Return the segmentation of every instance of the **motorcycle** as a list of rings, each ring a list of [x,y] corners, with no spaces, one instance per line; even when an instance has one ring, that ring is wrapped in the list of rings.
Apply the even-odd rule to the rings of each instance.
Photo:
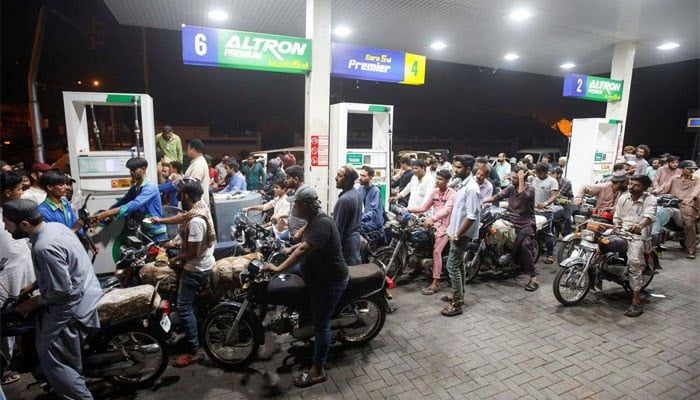
[[[628,275],[627,242],[633,236],[624,231],[616,235],[602,223],[589,222],[586,229],[581,231],[581,240],[569,257],[560,263],[560,268],[555,277],[553,284],[553,292],[558,301],[565,306],[575,305],[585,298],[590,289],[602,289],[602,281],[607,280],[622,285],[626,292],[631,292]],[[654,276],[660,268],[658,256],[653,249],[646,257],[646,266],[643,272],[642,290],[649,286]]]
[[[233,368],[247,365],[253,360],[259,348],[265,341],[265,330],[279,335],[288,334],[299,340],[308,340],[314,337],[314,330],[311,323],[308,294],[303,279],[296,275],[283,273],[273,276],[271,272],[262,270],[263,262],[253,261],[240,277],[242,288],[235,300],[222,302],[209,312],[203,326],[203,346],[210,359],[223,368]],[[385,270],[382,265],[371,263],[349,267],[349,282],[331,318],[331,332],[342,342],[349,345],[362,345],[371,341],[382,329],[385,321],[387,304],[385,298]],[[282,312],[263,325],[270,305],[283,306]]]
[[[599,210],[595,208],[596,198],[591,196],[585,196],[582,203],[574,213],[574,229],[572,233],[563,237],[557,251],[557,262],[560,263],[571,255],[573,251],[581,241],[582,232],[586,227],[589,222],[603,224],[608,224],[611,229],[613,214],[611,210]]]
[[[478,239],[474,240],[469,246],[464,256],[464,262],[466,266],[466,273],[465,282],[469,283],[481,272],[488,272],[507,276],[519,273],[520,267],[512,258],[517,233],[510,219],[515,216],[503,208],[492,205],[483,208]],[[541,242],[533,239],[533,260],[537,263],[541,250]],[[547,221],[544,216],[535,215],[537,231],[541,231]]]
[[[83,345],[82,361],[84,377],[106,379],[116,386],[133,389],[151,386],[162,374],[166,368],[169,360],[169,354],[165,340],[170,328],[170,303],[161,300],[155,287],[147,285],[125,289],[115,289],[105,294],[98,304],[98,311],[101,327],[98,332],[89,336]],[[12,362],[19,372],[33,372],[38,381],[42,377],[32,369],[38,364],[35,343],[35,321],[31,315],[26,320],[16,310],[17,306],[28,297],[9,296],[3,303],[0,312],[2,317],[0,327],[3,336],[16,336],[20,344],[21,351]]]
[[[657,252],[661,253],[666,249],[663,245],[667,239],[679,242],[682,249],[686,251],[685,238],[682,223],[679,225],[676,221],[673,214],[680,213],[680,199],[669,194],[661,194],[657,196],[657,206],[659,210],[657,212],[657,218],[661,217],[665,222],[660,233],[652,237],[653,244],[656,248]],[[661,208],[665,209],[661,212],[658,212]]]

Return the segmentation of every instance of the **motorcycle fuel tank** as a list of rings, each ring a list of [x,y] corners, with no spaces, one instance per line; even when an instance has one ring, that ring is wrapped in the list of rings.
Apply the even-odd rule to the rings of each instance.
[[[303,280],[300,276],[293,274],[279,274],[270,280],[265,296],[266,303],[273,305],[280,305],[297,308],[308,303],[308,296],[305,284]]]

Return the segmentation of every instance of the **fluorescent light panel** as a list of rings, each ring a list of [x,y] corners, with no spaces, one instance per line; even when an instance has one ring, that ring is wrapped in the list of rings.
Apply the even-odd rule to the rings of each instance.
[[[519,55],[515,53],[509,53],[505,55],[504,58],[505,59],[509,61],[511,61],[515,60],[519,58]]]
[[[681,46],[677,43],[673,42],[667,42],[657,47],[657,49],[664,50],[669,50],[674,49],[679,47]]]
[[[509,18],[512,20],[519,22],[526,20],[533,16],[532,15],[532,14],[529,10],[525,9],[517,9],[509,14]]]
[[[570,62],[568,62],[561,64],[559,67],[563,69],[570,69],[576,66],[575,64]]]
[[[440,41],[434,41],[430,46],[432,49],[439,50],[446,48],[447,46],[444,42]]]
[[[334,34],[341,37],[348,36],[351,32],[352,34],[352,30],[346,26],[342,26],[342,25],[334,29]]]
[[[228,15],[225,11],[216,9],[208,12],[208,17],[213,20],[216,21],[224,21],[228,19]]]

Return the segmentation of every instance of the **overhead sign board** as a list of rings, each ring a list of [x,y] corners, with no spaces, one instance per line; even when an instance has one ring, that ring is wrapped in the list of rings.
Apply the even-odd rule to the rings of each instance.
[[[595,101],[608,102],[620,101],[622,99],[623,81],[604,78],[599,77],[574,74],[570,74],[565,76],[563,92],[563,97],[572,97]]]
[[[332,43],[332,62],[331,75],[336,77],[416,85],[424,85],[426,60],[425,56],[391,50],[370,48],[340,43]]]
[[[303,74],[311,70],[311,43],[310,39],[257,33],[227,30],[193,26],[182,26],[182,47],[184,64],[278,72]]]

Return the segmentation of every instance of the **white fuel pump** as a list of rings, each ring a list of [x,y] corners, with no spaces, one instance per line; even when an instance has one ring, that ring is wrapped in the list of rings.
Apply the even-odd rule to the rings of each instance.
[[[603,118],[584,118],[573,120],[572,133],[566,171],[567,179],[571,180],[574,193],[578,191],[581,186],[593,183],[612,173],[612,168],[616,160],[617,155],[621,154],[622,140],[622,126],[620,122]]]

